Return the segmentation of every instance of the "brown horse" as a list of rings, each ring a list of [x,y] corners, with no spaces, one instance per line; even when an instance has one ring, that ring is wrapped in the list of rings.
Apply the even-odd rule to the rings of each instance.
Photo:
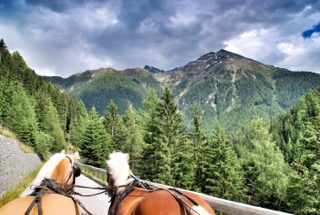
[[[156,215],[164,214],[169,215],[210,215],[208,214],[215,215],[215,213],[206,201],[205,201],[198,195],[185,191],[180,191],[176,189],[165,189],[152,187],[146,182],[139,179],[133,175],[129,168],[128,162],[129,158],[128,154],[125,154],[121,152],[114,152],[109,155],[109,160],[107,161],[108,169],[108,185],[109,195],[111,198],[111,204],[109,210],[109,215]]]
[[[75,177],[80,175],[80,170],[74,167],[74,160],[78,159],[79,155],[77,152],[73,155],[67,155],[63,153],[58,153],[52,156],[44,165],[39,172],[38,175],[32,184],[37,185],[34,193],[25,197],[21,197],[10,202],[0,208],[0,215],[9,215],[13,214],[18,215],[28,214],[32,215],[41,214],[47,215],[68,214],[72,215],[81,213],[75,201],[71,196],[73,189],[72,185],[75,183]]]

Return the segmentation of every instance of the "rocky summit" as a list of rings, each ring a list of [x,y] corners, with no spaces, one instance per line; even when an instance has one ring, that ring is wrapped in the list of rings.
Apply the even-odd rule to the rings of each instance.
[[[162,73],[166,71],[162,70],[161,70],[152,66],[146,65],[145,65],[143,69],[147,70],[152,73]]]

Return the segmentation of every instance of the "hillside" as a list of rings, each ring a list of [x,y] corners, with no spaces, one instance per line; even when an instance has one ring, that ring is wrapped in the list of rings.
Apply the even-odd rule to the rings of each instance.
[[[59,77],[41,77],[46,81],[50,81],[67,93],[75,98],[83,100],[88,110],[93,106],[94,106],[101,114],[112,99],[118,106],[121,113],[124,112],[131,102],[137,110],[142,107],[142,101],[147,96],[149,89],[154,89],[159,92],[161,91],[160,84],[148,71],[139,68],[135,69],[129,69],[121,71],[110,68],[102,68],[97,70],[87,71],[83,73],[76,74],[66,79]]]
[[[257,115],[266,118],[273,118],[296,103],[300,97],[320,84],[320,75],[309,72],[293,72],[288,70],[267,65],[225,50],[221,50],[217,52],[211,52],[202,56],[198,59],[169,71],[155,72],[155,68],[147,65],[144,70],[139,68],[123,70],[116,70],[111,68],[88,71],[74,75],[65,79],[58,77],[42,77],[47,81],[51,81],[73,97],[82,99],[88,108],[95,106],[101,114],[106,106],[112,99],[118,105],[121,113],[125,111],[130,102],[138,109],[142,107],[142,102],[150,89],[154,89],[160,95],[161,90],[166,84],[172,89],[181,109],[185,114],[185,120],[190,121],[192,113],[193,104],[197,103],[201,105],[205,128],[211,129],[217,119],[228,130],[232,130],[246,124]],[[149,73],[148,68],[151,68]]]
[[[69,95],[61,92],[59,88],[42,80],[26,63],[20,53],[16,51],[11,54],[3,40],[4,39],[0,39],[0,109],[0,126],[10,130],[17,138],[35,151],[42,159],[46,159],[49,154],[68,148],[68,141],[74,141],[79,138],[78,132],[83,125],[81,120],[86,113],[82,103],[74,99]]]

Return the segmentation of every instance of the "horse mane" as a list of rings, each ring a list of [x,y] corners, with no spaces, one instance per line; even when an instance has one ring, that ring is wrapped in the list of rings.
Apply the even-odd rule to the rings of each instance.
[[[32,183],[32,184],[37,185],[39,185],[44,178],[51,178],[51,176],[53,173],[57,165],[67,156],[71,158],[71,160],[73,160],[72,156],[69,156],[63,153],[57,153],[50,157],[50,158],[43,166],[40,170],[37,176]]]
[[[129,157],[128,154],[125,154],[121,152],[114,152],[109,155],[109,160],[107,161],[108,169],[109,172],[112,176],[114,180],[115,186],[125,185],[128,181],[128,177],[131,173],[128,162]]]

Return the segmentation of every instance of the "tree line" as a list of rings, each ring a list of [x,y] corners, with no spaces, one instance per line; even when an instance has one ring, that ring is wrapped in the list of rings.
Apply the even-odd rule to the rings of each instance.
[[[136,111],[131,104],[123,114],[119,114],[117,103],[110,101],[101,116],[93,106],[88,112],[83,103],[75,100],[60,91],[52,84],[43,82],[32,70],[28,68],[18,52],[9,53],[2,39],[0,45],[1,56],[0,67],[0,117],[2,125],[9,127],[27,144],[34,147],[39,155],[44,158],[51,152],[55,152],[71,144],[80,151],[87,164],[105,168],[109,153],[116,149],[130,154],[130,166],[135,175],[143,179],[200,192],[225,199],[298,214],[318,214],[320,207],[320,147],[319,143],[320,133],[320,89],[316,89],[300,99],[299,103],[278,118],[270,122],[258,117],[242,128],[234,132],[226,132],[217,120],[211,131],[203,129],[202,109],[196,104],[192,106],[193,116],[187,125],[170,88],[165,87],[160,97],[152,90],[144,100],[142,109]]]
[[[52,84],[44,82],[33,70],[29,68],[20,54],[17,50],[11,54],[2,38],[0,41],[0,121],[1,125],[10,129],[17,135],[17,137],[28,145],[34,148],[41,158],[46,159],[49,153],[60,151],[62,149],[67,148],[68,144],[77,139],[82,125],[81,119],[83,115],[88,114],[82,101],[76,101],[66,94],[62,92]]]

